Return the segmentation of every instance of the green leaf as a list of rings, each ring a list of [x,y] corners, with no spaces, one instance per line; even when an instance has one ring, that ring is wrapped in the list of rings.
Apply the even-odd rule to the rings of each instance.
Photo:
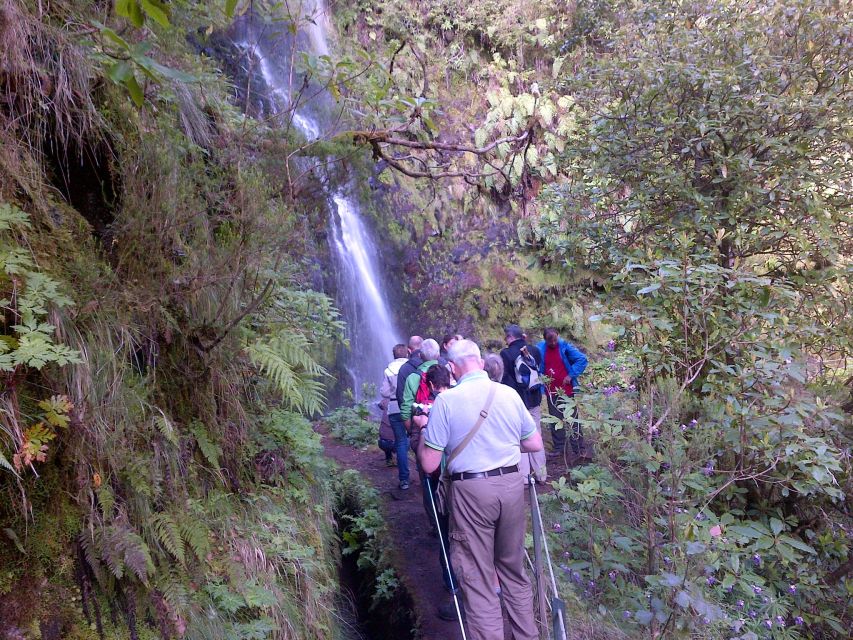
[[[655,283],[637,291],[637,295],[642,295],[650,293],[660,289],[662,283]]]
[[[124,82],[124,84],[133,101],[137,107],[142,107],[144,100],[143,90],[138,83],[135,75],[131,74]]]
[[[770,527],[772,532],[774,536],[778,536],[780,532],[784,529],[784,523],[780,520],[776,518],[770,518]]]
[[[794,548],[812,555],[816,555],[817,553],[815,549],[809,545],[801,541],[796,539],[789,536],[784,535],[779,538],[779,543],[783,543]]]
[[[169,7],[159,0],[141,0],[141,5],[146,15],[165,28],[170,27],[169,15],[170,11]]]
[[[123,49],[128,50],[130,49],[130,45],[125,39],[120,36],[112,29],[108,27],[101,26],[100,33],[109,40]]]
[[[114,82],[118,84],[124,84],[133,73],[131,65],[126,61],[118,61],[109,67],[107,71],[107,76]]]
[[[137,0],[116,0],[115,5],[115,10],[118,15],[128,19],[135,27],[142,27],[144,23],[144,16]]]
[[[226,17],[230,19],[234,17],[234,13],[237,5],[237,0],[226,0],[225,5],[225,13]]]

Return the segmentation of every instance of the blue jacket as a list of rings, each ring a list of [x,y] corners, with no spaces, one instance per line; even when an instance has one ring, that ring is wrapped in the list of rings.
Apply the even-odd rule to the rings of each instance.
[[[570,343],[558,337],[558,347],[564,365],[569,374],[574,389],[578,388],[578,378],[586,369],[588,362],[587,357],[578,349]],[[544,375],[545,371],[545,362],[546,344],[544,340],[539,342],[537,346],[542,356],[539,368],[539,372]]]

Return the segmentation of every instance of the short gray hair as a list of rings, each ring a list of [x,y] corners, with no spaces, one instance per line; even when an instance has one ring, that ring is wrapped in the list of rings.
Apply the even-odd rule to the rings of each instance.
[[[500,382],[502,380],[504,372],[504,364],[502,358],[497,353],[488,353],[484,358],[484,369],[487,373],[490,379],[496,382]]]
[[[437,341],[431,338],[423,341],[421,348],[421,355],[425,361],[433,360],[437,360],[440,354],[440,348]]]
[[[479,360],[481,357],[481,353],[477,344],[470,340],[464,339],[456,342],[451,346],[448,352],[448,359],[458,366],[462,366],[463,362],[469,359],[475,358]]]
[[[407,345],[410,350],[415,351],[422,347],[423,339],[421,336],[414,335],[409,338],[408,345]]]

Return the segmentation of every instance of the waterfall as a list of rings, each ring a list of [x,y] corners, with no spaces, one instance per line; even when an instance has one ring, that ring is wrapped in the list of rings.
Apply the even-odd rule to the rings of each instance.
[[[328,208],[330,248],[334,259],[336,302],[347,324],[348,349],[339,354],[339,369],[346,371],[348,379],[338,381],[351,388],[357,399],[361,399],[363,383],[378,384],[385,366],[390,359],[393,345],[400,341],[386,297],[380,272],[379,250],[362,218],[363,207],[351,178],[333,161],[321,162],[314,157],[291,161],[302,170],[311,170],[320,175],[325,186]],[[299,16],[296,34],[285,25],[265,22],[250,13],[235,24],[233,42],[250,63],[249,70],[263,81],[264,93],[255,106],[260,114],[280,126],[293,126],[308,142],[336,133],[335,103],[329,94],[314,87],[305,93],[313,96],[310,101],[293,106],[295,88],[303,88],[303,78],[294,68],[294,54],[298,51],[308,51],[316,55],[328,55],[329,20],[322,0],[313,0],[293,9],[291,16]]]

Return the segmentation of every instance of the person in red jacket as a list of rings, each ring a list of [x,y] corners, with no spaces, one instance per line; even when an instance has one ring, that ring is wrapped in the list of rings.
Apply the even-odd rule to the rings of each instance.
[[[549,414],[563,422],[562,428],[557,428],[555,424],[550,425],[553,451],[548,455],[560,455],[564,452],[567,432],[569,433],[569,441],[573,454],[579,458],[588,457],[584,449],[584,442],[579,422],[577,404],[572,410],[571,420],[566,421],[562,407],[561,395],[572,398],[578,386],[578,378],[584,371],[588,363],[587,357],[572,344],[560,338],[556,329],[548,327],[543,332],[544,340],[537,345],[542,357],[539,372],[550,379],[546,389]]]

